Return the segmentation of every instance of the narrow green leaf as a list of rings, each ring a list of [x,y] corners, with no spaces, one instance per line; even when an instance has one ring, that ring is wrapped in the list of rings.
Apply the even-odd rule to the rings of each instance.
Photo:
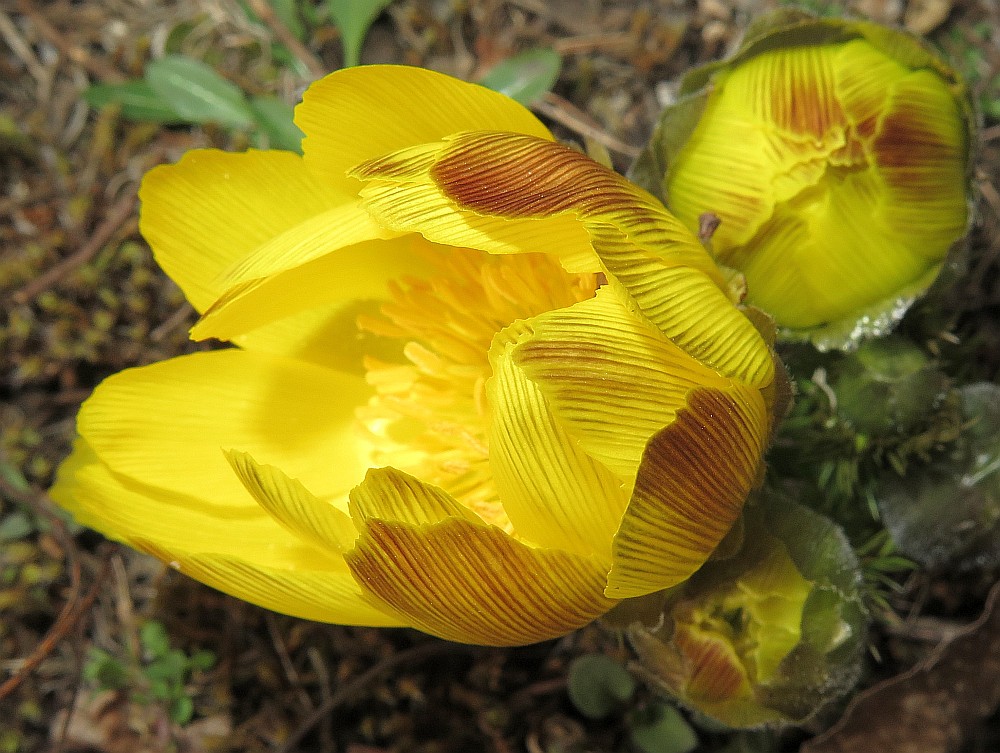
[[[250,102],[259,131],[267,136],[269,147],[294,151],[301,154],[301,142],[304,135],[298,127],[293,123],[293,107],[274,97],[253,97]]]
[[[481,84],[528,106],[552,89],[558,78],[561,69],[562,61],[558,53],[548,48],[538,48],[522,52],[497,64],[480,80]]]
[[[146,81],[137,79],[117,84],[96,84],[89,87],[82,94],[84,100],[93,107],[98,109],[114,104],[120,105],[122,116],[129,120],[168,124],[185,122],[185,118],[160,96]]]
[[[150,62],[146,68],[146,80],[154,92],[158,95],[187,122],[196,123],[214,122],[226,127],[248,129],[254,123],[254,115],[242,91],[203,62],[181,55],[172,55]]]
[[[662,703],[648,710],[648,718],[634,721],[631,730],[631,739],[643,753],[689,753],[697,747],[698,739],[691,727],[674,707]]]
[[[359,65],[362,44],[372,23],[393,0],[327,0],[329,14],[341,32],[345,68]]]
[[[571,701],[582,714],[590,718],[597,719],[605,717],[632,697],[636,687],[635,680],[623,666],[609,657],[599,654],[583,655],[575,660],[570,667],[567,680],[567,689]]]

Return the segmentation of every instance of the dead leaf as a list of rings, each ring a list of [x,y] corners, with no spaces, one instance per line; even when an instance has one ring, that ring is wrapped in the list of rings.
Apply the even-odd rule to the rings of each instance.
[[[1000,707],[1000,582],[991,589],[981,617],[950,640],[942,644],[924,661],[910,671],[869,689],[854,699],[841,719],[833,728],[803,745],[800,753],[953,753],[961,748],[964,738],[976,725]]]

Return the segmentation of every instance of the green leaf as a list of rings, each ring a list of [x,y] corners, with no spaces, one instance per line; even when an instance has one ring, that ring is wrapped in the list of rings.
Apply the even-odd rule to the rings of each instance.
[[[89,87],[82,94],[84,100],[91,106],[98,109],[111,105],[120,105],[122,117],[131,120],[167,124],[184,122],[185,118],[164,100],[146,81],[137,79],[117,84],[96,84]]]
[[[558,78],[562,64],[561,56],[550,48],[537,48],[522,52],[497,64],[479,81],[482,85],[508,96],[526,106],[530,105],[552,89]]]
[[[155,620],[151,620],[143,625],[140,629],[140,640],[143,649],[146,654],[155,659],[165,656],[169,651],[169,637],[163,624]]]
[[[344,55],[344,67],[351,67],[359,64],[361,47],[369,28],[382,11],[391,4],[393,0],[327,0],[327,7],[331,17],[340,30]]]
[[[240,129],[249,129],[254,122],[254,115],[243,92],[234,84],[225,79],[209,66],[202,62],[182,55],[171,55],[151,62],[146,66],[145,78],[152,90],[177,112],[184,121],[198,124],[212,122],[222,126]]]
[[[569,669],[567,690],[571,701],[582,714],[590,718],[597,719],[605,717],[630,699],[635,692],[636,684],[630,673],[619,663],[604,655],[592,654],[579,657],[573,662]]]
[[[214,665],[216,661],[216,656],[212,651],[206,650],[200,650],[191,656],[189,660],[189,666],[191,670],[200,671],[205,671],[211,669]]]
[[[188,665],[187,657],[180,650],[172,649],[167,651],[164,655],[148,665],[144,673],[149,680],[162,680],[170,685],[180,685],[183,681]]]
[[[183,726],[187,724],[192,718],[194,711],[194,702],[190,697],[184,696],[180,696],[172,700],[169,710],[170,718],[178,725]]]
[[[640,719],[634,721],[631,728],[631,737],[634,744],[644,753],[689,753],[697,747],[698,739],[691,727],[674,707],[662,703],[647,709]]]
[[[270,147],[297,152],[301,154],[301,142],[304,134],[293,122],[293,107],[274,97],[253,97],[250,102],[260,132],[266,136]]]
[[[120,689],[126,686],[128,681],[128,672],[123,663],[100,649],[92,648],[89,651],[88,659],[83,669],[83,676],[85,680],[95,685],[102,690],[109,689]]]

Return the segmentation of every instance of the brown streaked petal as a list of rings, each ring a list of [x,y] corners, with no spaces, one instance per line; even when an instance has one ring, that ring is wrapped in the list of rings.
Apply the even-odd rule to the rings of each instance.
[[[527,218],[504,217],[484,214],[458,205],[431,179],[429,167],[447,146],[446,142],[430,144],[385,156],[359,166],[351,173],[367,182],[361,192],[367,210],[384,226],[400,232],[418,232],[429,241],[452,246],[477,249],[494,254],[528,253],[541,251],[558,257],[565,270],[573,272],[596,272],[600,269],[584,229],[572,215],[549,215]]]
[[[565,213],[577,215],[591,233],[591,226],[610,224],[624,232],[632,243],[661,258],[665,264],[688,266],[697,269],[721,286],[726,285],[722,275],[702,246],[653,196],[580,152],[560,144],[508,133],[472,133],[455,136],[431,170],[431,177],[444,193],[461,207],[483,214],[514,218],[543,217]]]
[[[678,412],[675,422],[651,438],[639,468],[635,489],[613,544],[614,564],[608,578],[607,594],[615,599],[639,596],[677,584],[700,567],[732,526],[757,478],[768,429],[767,409],[760,392],[737,385],[726,391],[698,387],[689,394],[687,407]]]
[[[616,604],[602,595],[605,574],[588,559],[555,550],[533,549],[515,540],[496,527],[479,525],[464,520],[452,519],[438,524],[417,526],[370,519],[360,537],[356,548],[345,557],[357,581],[406,617],[413,627],[448,640],[485,645],[522,645],[555,638],[580,628]]]
[[[369,469],[363,482],[350,492],[350,511],[357,525],[363,527],[371,518],[417,525],[431,524],[454,518],[482,524],[482,520],[476,513],[462,505],[442,489],[422,482],[415,477],[391,467]]]
[[[898,83],[892,90],[888,110],[871,144],[880,176],[885,182],[889,194],[882,199],[877,215],[884,219],[895,236],[910,243],[915,254],[937,261],[944,257],[952,242],[964,233],[967,220],[966,179],[968,145],[963,121],[955,99],[940,80],[928,71],[917,71]]]

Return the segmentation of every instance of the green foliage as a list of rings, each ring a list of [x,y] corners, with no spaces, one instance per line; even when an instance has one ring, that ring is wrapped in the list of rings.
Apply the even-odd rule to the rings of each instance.
[[[581,714],[593,720],[605,720],[614,713],[623,713],[632,743],[641,753],[689,753],[697,747],[698,740],[692,728],[674,706],[664,702],[641,703],[628,708],[629,703],[634,701],[637,689],[636,681],[627,669],[610,657],[600,654],[589,654],[577,658],[570,666],[567,681],[567,690],[571,701]]]
[[[254,124],[254,118],[245,95],[236,85],[225,79],[205,63],[182,55],[170,55],[149,62],[145,70],[145,79],[154,92],[186,122],[199,124],[213,122],[225,127],[247,130]]]
[[[84,91],[83,97],[92,107],[101,108],[111,106],[120,106],[122,116],[130,120],[169,124],[201,124],[214,123],[226,128],[250,133],[257,145],[300,152],[302,134],[293,122],[293,108],[288,104],[269,96],[251,97],[204,62],[179,54],[174,54],[148,62],[144,78],[113,84],[96,84]]]
[[[689,753],[697,747],[698,739],[694,731],[676,708],[667,704],[657,703],[642,709],[633,715],[630,736],[636,747],[644,753]]]
[[[558,53],[549,48],[539,48],[525,51],[502,61],[491,69],[480,81],[482,85],[506,95],[528,107],[541,97],[555,85],[561,70],[562,60]]]
[[[144,705],[158,704],[165,708],[171,720],[180,726],[190,722],[194,712],[194,704],[186,686],[192,674],[210,669],[215,664],[215,655],[209,651],[199,651],[189,656],[179,649],[171,648],[169,637],[162,623],[150,620],[141,627],[139,635],[141,656],[123,660],[97,648],[92,648],[83,671],[84,679],[101,690],[126,690],[134,702]]]
[[[882,529],[855,550],[862,564],[863,584],[863,595],[868,603],[875,605],[888,612],[891,608],[888,602],[888,596],[901,588],[896,576],[908,573],[916,567],[915,563],[909,559],[899,555],[896,551],[896,545],[888,531]]]
[[[327,5],[328,12],[340,30],[344,56],[344,68],[359,65],[361,47],[370,27],[383,10],[391,4],[393,0],[328,0]]]
[[[120,106],[123,117],[133,120],[165,124],[182,123],[183,119],[178,112],[161,98],[146,80],[132,80],[117,84],[94,84],[84,91],[83,98],[90,106],[99,109],[114,105]]]
[[[568,693],[571,701],[582,714],[593,719],[600,719],[607,716],[631,699],[636,689],[636,683],[631,675],[621,664],[606,656],[598,654],[583,655],[575,660],[570,667],[568,677]]]

